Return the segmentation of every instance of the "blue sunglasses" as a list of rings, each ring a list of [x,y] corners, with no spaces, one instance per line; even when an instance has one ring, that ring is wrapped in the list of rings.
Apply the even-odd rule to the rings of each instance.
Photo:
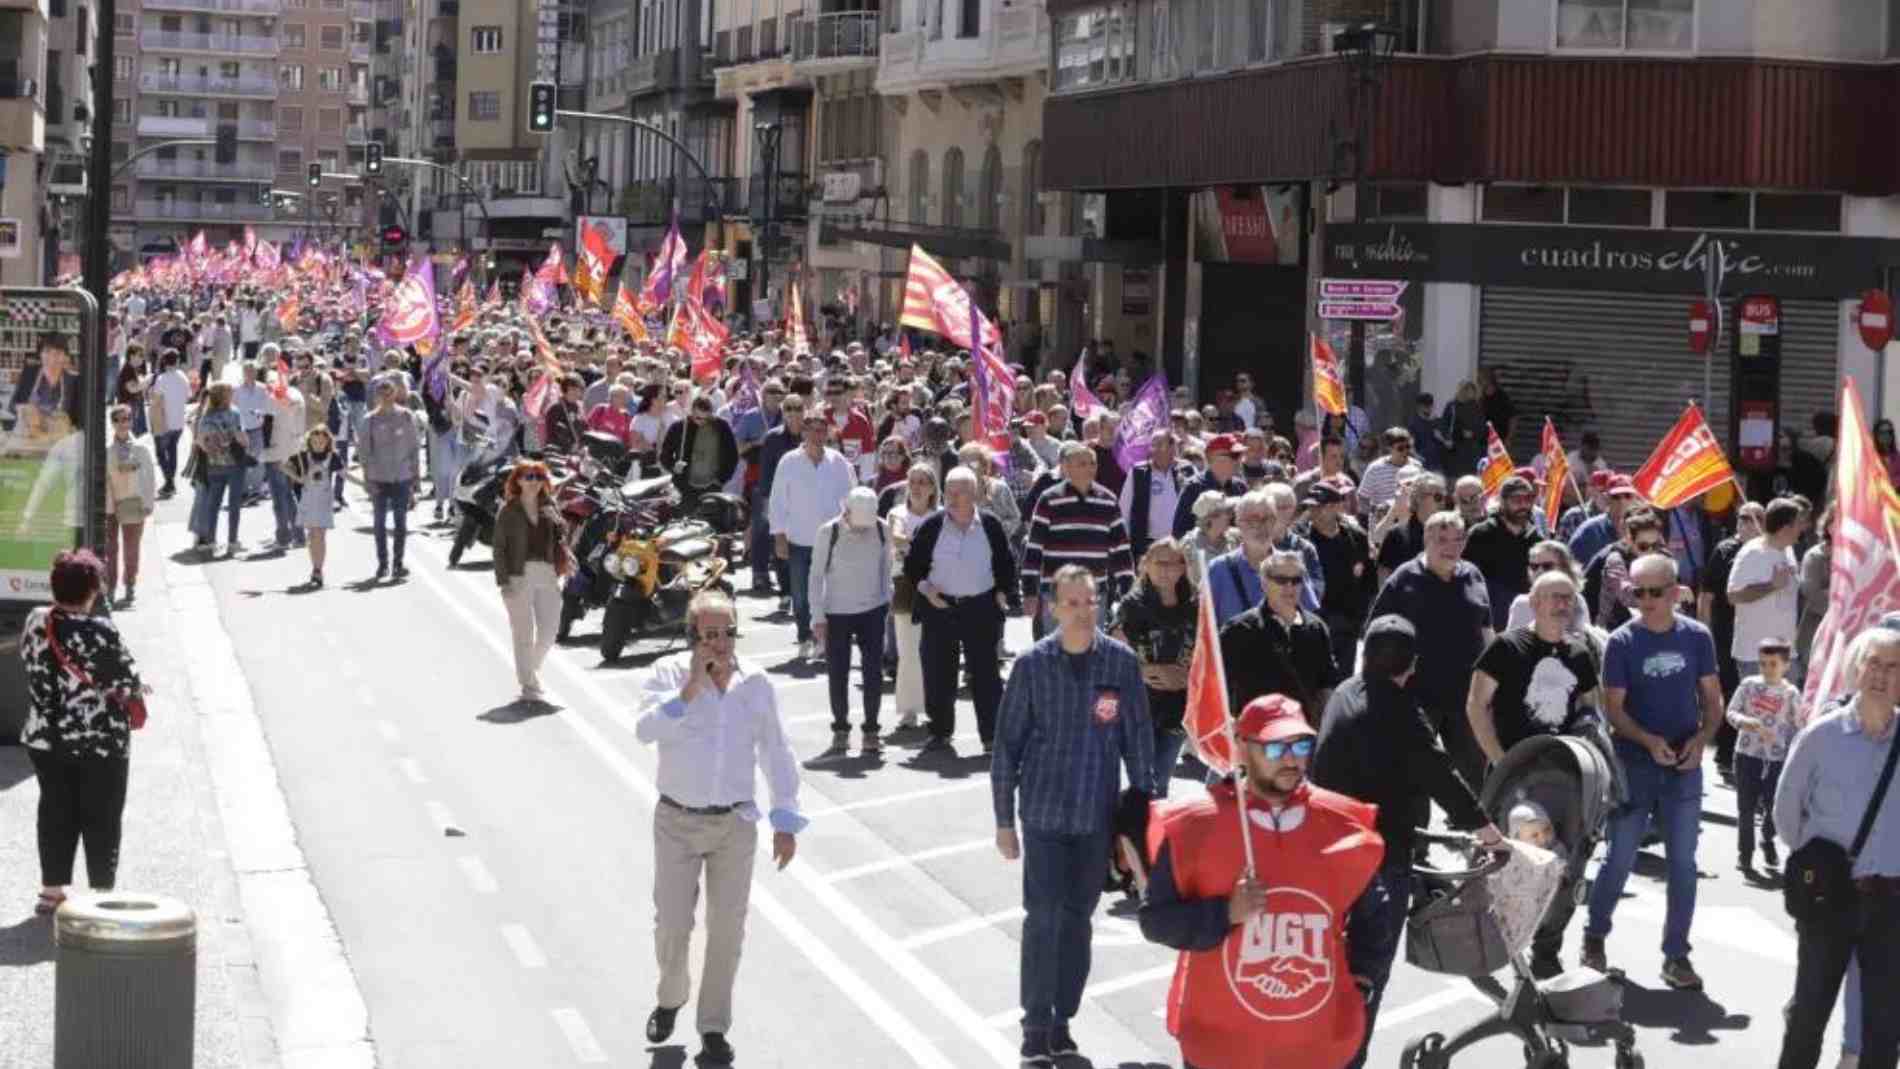
[[[1290,751],[1294,757],[1307,758],[1314,752],[1315,740],[1310,736],[1288,741],[1281,740],[1255,744],[1261,747],[1267,759],[1276,761],[1285,757]]]

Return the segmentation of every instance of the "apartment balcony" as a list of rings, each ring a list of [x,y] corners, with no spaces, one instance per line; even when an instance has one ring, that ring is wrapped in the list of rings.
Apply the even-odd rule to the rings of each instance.
[[[376,16],[375,5],[372,0],[350,0],[349,9],[352,20],[362,20],[373,21]]]
[[[276,80],[268,76],[239,77],[235,79],[200,75],[173,75],[156,72],[143,72],[138,80],[142,92],[193,96],[232,97],[259,99],[275,99],[278,93]]]
[[[846,11],[803,17],[793,24],[792,57],[794,64],[825,72],[840,71],[876,65],[881,35],[880,13],[876,11]]]
[[[680,86],[681,50],[669,48],[633,57],[628,66],[628,94],[634,95],[667,91]]]
[[[133,203],[132,217],[137,220],[262,222],[273,220],[272,206],[240,202],[176,201],[138,200]]]
[[[370,93],[367,84],[351,84],[344,90],[348,104],[367,107],[370,102]]]
[[[809,176],[802,172],[781,172],[774,180],[769,181],[763,175],[754,175],[749,182],[746,212],[750,219],[756,224],[769,217],[775,221],[806,219],[809,208]]]
[[[452,147],[455,142],[455,121],[451,118],[429,120],[429,133],[432,145],[436,147]]]
[[[367,128],[353,125],[349,125],[344,128],[345,141],[347,145],[358,146],[366,144],[369,139],[369,132]]]
[[[134,174],[139,178],[223,181],[268,181],[275,177],[275,166],[269,162],[240,162],[221,164],[208,160],[204,161],[154,158],[149,157],[136,162]]]
[[[245,14],[265,16],[277,16],[283,13],[283,0],[146,0],[141,5],[141,9],[147,11],[176,11],[219,14]]]
[[[371,60],[373,48],[371,42],[351,40],[348,51],[350,61],[354,63],[367,63]]]
[[[45,144],[46,118],[36,97],[38,85],[35,79],[0,79],[0,143],[26,147],[30,151],[39,151]]]
[[[716,177],[709,180],[693,175],[682,179],[658,178],[636,180],[622,189],[618,207],[632,226],[664,226],[670,221],[676,192],[678,196],[681,219],[684,223],[702,223],[740,214],[743,209],[740,178]]]
[[[275,57],[280,53],[281,45],[277,36],[237,35],[173,32],[149,28],[142,31],[139,38],[141,47],[146,50],[203,53],[218,53],[260,57]]]
[[[876,89],[879,94],[950,91],[962,95],[966,104],[1001,103],[1002,82],[1039,75],[1047,69],[1051,45],[1048,17],[1041,5],[1004,7],[993,1],[983,9],[980,34],[960,37],[954,9],[942,13],[948,25],[883,34],[879,51]]]
[[[151,115],[139,115],[136,124],[136,134],[142,137],[181,138],[214,138],[221,121],[213,118],[174,117]],[[238,138],[248,140],[274,140],[276,136],[276,125],[273,121],[239,120],[235,122]]]

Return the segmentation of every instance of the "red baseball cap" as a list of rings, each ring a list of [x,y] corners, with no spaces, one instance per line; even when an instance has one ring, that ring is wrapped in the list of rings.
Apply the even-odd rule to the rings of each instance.
[[[1205,449],[1206,454],[1210,456],[1218,453],[1233,454],[1244,454],[1245,447],[1242,441],[1229,434],[1216,434],[1207,441]]]
[[[1025,424],[1041,425],[1046,424],[1046,417],[1044,413],[1032,410],[1024,415],[1022,418]]]
[[[1640,491],[1635,487],[1631,478],[1626,475],[1616,475],[1610,481],[1607,491],[1611,496],[1640,496]]]
[[[1601,492],[1609,489],[1617,475],[1611,470],[1606,468],[1592,471],[1588,478],[1588,484],[1591,490]]]
[[[1541,481],[1535,468],[1529,465],[1518,467],[1513,474],[1516,478],[1521,478],[1535,485]]]
[[[1284,695],[1275,693],[1255,698],[1243,709],[1236,726],[1236,735],[1240,740],[1264,743],[1317,734],[1306,718],[1299,702]]]

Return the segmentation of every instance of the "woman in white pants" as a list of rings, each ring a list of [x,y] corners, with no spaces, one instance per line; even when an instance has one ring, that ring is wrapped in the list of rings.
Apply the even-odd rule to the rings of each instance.
[[[895,574],[901,575],[904,556],[908,550],[911,532],[940,507],[937,479],[930,464],[920,463],[911,467],[901,492],[894,485],[886,492],[899,491],[903,496],[889,508],[887,515],[890,537],[888,541],[894,560]],[[920,659],[921,625],[908,608],[898,609],[894,604],[891,618],[897,642],[898,666],[895,695],[899,729],[915,728],[924,710],[924,681]]]
[[[565,543],[566,531],[549,495],[550,474],[546,466],[533,460],[516,463],[505,485],[506,500],[496,520],[494,540],[495,573],[509,617],[521,702],[539,704],[545,700],[537,672],[555,643],[561,607],[561,580],[571,568]]]

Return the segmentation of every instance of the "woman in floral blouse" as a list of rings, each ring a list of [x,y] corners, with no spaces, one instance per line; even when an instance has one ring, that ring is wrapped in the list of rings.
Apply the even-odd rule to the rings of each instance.
[[[50,582],[55,605],[32,610],[24,625],[20,646],[28,685],[29,708],[22,739],[34,767],[40,791],[37,817],[42,886],[35,912],[47,915],[58,908],[72,879],[76,848],[83,837],[89,885],[96,891],[112,890],[116,879],[129,766],[130,723],[124,699],[141,698],[146,691],[112,621],[90,615],[103,583],[104,565],[88,550],[59,553],[52,567]]]

